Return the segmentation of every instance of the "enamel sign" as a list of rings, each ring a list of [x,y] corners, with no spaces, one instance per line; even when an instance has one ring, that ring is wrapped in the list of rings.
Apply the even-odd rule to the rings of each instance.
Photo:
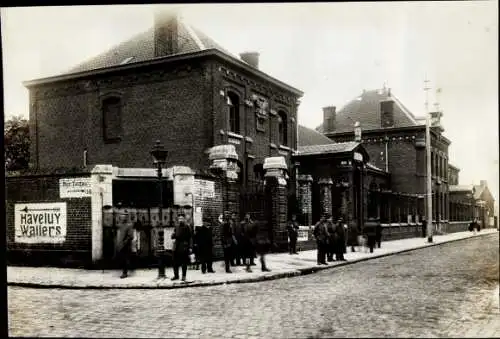
[[[15,242],[32,244],[43,243],[63,243],[66,237],[67,223],[66,202],[59,202],[57,203],[37,203],[15,204]]]

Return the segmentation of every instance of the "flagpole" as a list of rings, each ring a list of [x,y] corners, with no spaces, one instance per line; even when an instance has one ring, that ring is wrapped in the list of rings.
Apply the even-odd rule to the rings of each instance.
[[[427,200],[426,209],[427,231],[427,239],[429,243],[433,243],[433,231],[432,208],[432,179],[431,156],[431,146],[430,123],[430,115],[428,107],[428,90],[430,89],[428,85],[429,81],[426,76],[424,83],[425,84],[424,89],[426,96],[425,106],[426,122],[426,135],[425,139],[426,143],[426,194]]]

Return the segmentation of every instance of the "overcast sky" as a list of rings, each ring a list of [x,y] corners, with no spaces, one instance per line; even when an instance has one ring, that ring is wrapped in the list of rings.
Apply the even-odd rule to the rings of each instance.
[[[443,123],[446,136],[453,142],[449,150],[450,162],[459,167],[461,184],[478,184],[481,179],[487,180],[493,194],[498,198],[498,1],[471,1],[467,2],[422,2],[282,4],[176,5],[186,21],[202,30],[235,55],[250,50],[260,52],[260,69],[305,92],[299,111],[299,123],[314,129],[322,122],[322,107],[329,105],[341,107],[366,89],[382,88],[385,81],[395,95],[417,116],[424,113],[423,81],[427,75],[433,90],[430,96],[430,107],[435,101],[434,89],[443,88],[439,101],[444,112]],[[4,84],[5,120],[14,115],[28,116],[28,94],[21,81],[58,74],[151,26],[154,6],[143,5],[115,6],[94,6],[3,8],[1,12]]]

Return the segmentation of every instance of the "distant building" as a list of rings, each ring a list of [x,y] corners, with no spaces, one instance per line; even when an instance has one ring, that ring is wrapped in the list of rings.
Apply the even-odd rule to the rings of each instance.
[[[337,111],[336,107],[325,107],[323,123],[316,129],[335,142],[343,142],[354,138],[353,126],[358,121],[362,129],[362,143],[368,154],[373,165],[390,173],[391,181],[390,191],[395,194],[389,195],[383,203],[381,218],[385,222],[406,222],[406,215],[417,215],[421,217],[425,215],[424,201],[426,194],[426,181],[425,122],[418,118],[404,106],[388,87],[376,90],[364,91]],[[443,134],[444,130],[437,120],[431,129],[433,222],[447,224],[449,220],[448,161],[448,148],[451,142]],[[401,193],[404,198],[398,197]]]

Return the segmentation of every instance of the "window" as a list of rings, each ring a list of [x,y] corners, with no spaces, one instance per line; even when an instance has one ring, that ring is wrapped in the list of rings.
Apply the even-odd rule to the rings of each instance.
[[[120,140],[122,133],[122,103],[120,97],[108,97],[102,101],[103,127],[103,132],[105,141],[110,142],[115,142]]]
[[[287,117],[285,112],[281,111],[278,114],[278,129],[279,143],[282,145],[286,146],[288,145],[288,141],[287,134],[288,133],[287,128]]]
[[[238,95],[232,92],[228,92],[227,97],[227,103],[229,107],[229,130],[234,133],[240,134],[240,101]]]

